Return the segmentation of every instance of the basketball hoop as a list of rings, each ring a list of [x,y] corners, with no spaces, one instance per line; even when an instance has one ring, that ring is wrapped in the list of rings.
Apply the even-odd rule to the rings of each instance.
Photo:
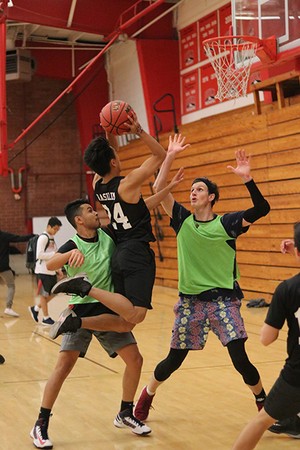
[[[255,37],[249,36],[222,36],[205,40],[203,43],[206,54],[215,71],[218,85],[218,91],[215,97],[221,101],[228,99],[233,99],[247,95],[247,90],[250,73],[250,69],[257,50],[262,44],[261,40]]]

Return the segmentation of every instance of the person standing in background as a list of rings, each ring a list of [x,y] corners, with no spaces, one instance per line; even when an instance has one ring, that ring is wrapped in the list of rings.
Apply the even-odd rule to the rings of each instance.
[[[39,303],[33,306],[27,307],[34,321],[38,323],[38,318],[39,310],[42,309],[43,317],[41,324],[46,325],[51,325],[54,323],[53,319],[49,316],[48,309],[48,302],[55,296],[51,294],[51,290],[57,281],[57,275],[62,278],[62,270],[56,271],[48,270],[46,266],[47,261],[56,253],[57,247],[54,238],[54,236],[59,230],[62,225],[61,221],[56,217],[51,217],[48,222],[46,231],[41,234],[38,239],[37,244],[36,257],[37,259],[34,272],[37,276],[38,286],[38,295],[40,296]]]
[[[19,314],[12,309],[13,305],[13,301],[15,292],[15,279],[14,273],[9,265],[9,245],[12,241],[13,243],[22,242],[26,242],[35,235],[31,234],[25,235],[19,235],[0,230],[0,277],[3,281],[7,287],[6,307],[3,314],[13,317],[19,317]]]

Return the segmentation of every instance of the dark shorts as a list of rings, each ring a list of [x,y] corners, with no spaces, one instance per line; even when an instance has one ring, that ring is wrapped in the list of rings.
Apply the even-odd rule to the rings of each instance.
[[[145,242],[133,240],[118,244],[112,258],[112,275],[115,291],[124,295],[131,301],[133,305],[144,307],[148,309],[152,309],[151,303],[153,286],[155,279],[155,255],[149,244]]]
[[[37,294],[40,295],[45,296],[45,297],[50,295],[51,294],[51,290],[56,283],[57,281],[57,277],[56,275],[38,274],[37,275],[38,287]]]
[[[282,420],[294,416],[300,412],[300,387],[293,386],[287,383],[280,373],[280,375],[271,389],[264,403],[264,408],[267,413],[273,418],[277,420]]]
[[[110,357],[116,357],[119,350],[130,344],[137,344],[134,335],[130,332],[123,333],[111,332],[103,332],[84,329],[80,329],[75,333],[69,333],[63,334],[60,351],[76,351],[80,352],[80,357],[84,357],[87,351],[93,336],[96,338],[104,350],[108,353]],[[70,305],[73,311],[80,317],[87,317],[109,313],[111,312],[100,303],[96,302],[97,303],[82,304]]]
[[[247,339],[247,334],[245,330],[244,323],[240,313],[241,300],[235,297],[222,296],[208,301],[200,300],[195,296],[180,296],[178,302],[174,305],[175,320],[172,333],[171,348],[179,349],[202,350],[205,346],[208,336],[209,331],[212,330],[217,336],[224,346],[233,340],[242,339]]]

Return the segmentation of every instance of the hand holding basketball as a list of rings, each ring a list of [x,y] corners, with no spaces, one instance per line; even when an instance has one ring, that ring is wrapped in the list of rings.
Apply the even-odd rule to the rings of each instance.
[[[133,133],[137,131],[133,131],[136,127],[136,115],[134,111],[131,106],[127,103],[121,100],[114,100],[105,105],[102,109],[100,113],[100,123],[106,132],[116,135],[120,135],[126,133]]]

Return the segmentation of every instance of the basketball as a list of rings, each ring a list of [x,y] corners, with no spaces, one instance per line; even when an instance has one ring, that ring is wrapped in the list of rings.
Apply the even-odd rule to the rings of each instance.
[[[114,100],[105,105],[102,109],[100,113],[100,123],[106,132],[116,135],[120,135],[125,133],[129,131],[128,127],[126,126],[126,122],[128,122],[128,115],[133,117],[134,111],[131,106],[127,103],[121,100]]]

